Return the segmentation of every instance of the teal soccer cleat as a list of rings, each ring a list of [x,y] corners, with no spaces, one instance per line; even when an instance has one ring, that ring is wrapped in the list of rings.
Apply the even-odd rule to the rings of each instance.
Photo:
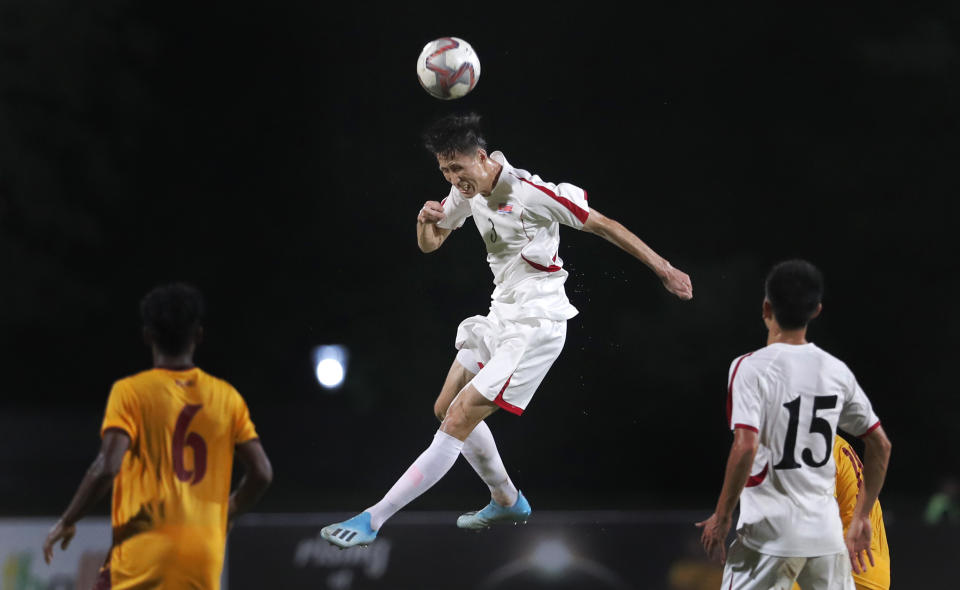
[[[341,549],[357,546],[367,546],[376,539],[378,533],[371,528],[371,516],[369,512],[364,512],[346,521],[330,525],[321,529],[321,537]]]
[[[492,500],[489,504],[480,511],[463,514],[457,520],[457,527],[464,529],[478,530],[488,528],[494,524],[505,523],[511,523],[515,524],[526,523],[531,513],[531,506],[522,493],[518,493],[517,501],[510,507],[501,506]]]

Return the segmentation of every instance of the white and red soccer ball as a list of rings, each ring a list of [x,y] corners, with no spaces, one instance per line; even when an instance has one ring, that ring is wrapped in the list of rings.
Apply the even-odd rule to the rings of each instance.
[[[445,100],[450,100],[463,97],[475,87],[480,75],[480,63],[475,52],[469,43],[457,37],[443,37],[427,43],[420,55],[417,65],[417,73],[421,86],[434,97]]]

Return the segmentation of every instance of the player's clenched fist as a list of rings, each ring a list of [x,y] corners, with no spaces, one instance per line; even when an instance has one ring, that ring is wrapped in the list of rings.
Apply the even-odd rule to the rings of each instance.
[[[417,219],[419,223],[437,223],[445,218],[442,205],[436,201],[427,201],[421,209]]]
[[[685,273],[673,267],[667,263],[667,269],[661,278],[664,285],[667,290],[678,297],[682,300],[690,300],[693,296],[693,291],[690,277]]]

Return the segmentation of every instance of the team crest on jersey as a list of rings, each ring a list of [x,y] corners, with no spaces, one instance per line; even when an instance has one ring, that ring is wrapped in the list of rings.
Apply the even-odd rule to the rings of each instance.
[[[498,206],[497,213],[500,214],[510,214],[512,211],[512,205],[504,203],[500,203]]]

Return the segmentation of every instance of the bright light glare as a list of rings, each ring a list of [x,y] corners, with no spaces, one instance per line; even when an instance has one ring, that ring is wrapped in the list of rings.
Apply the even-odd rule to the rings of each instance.
[[[558,574],[568,567],[573,560],[573,556],[564,544],[558,540],[549,540],[541,543],[535,550],[531,558],[531,563],[546,573],[554,575]]]
[[[342,385],[346,376],[348,355],[346,348],[339,345],[325,345],[314,348],[312,355],[316,379],[323,388],[332,390],[336,389]]]
[[[338,386],[343,382],[344,372],[342,365],[336,359],[324,359],[319,362],[316,367],[316,375],[317,379],[322,386],[329,388],[333,388]]]

